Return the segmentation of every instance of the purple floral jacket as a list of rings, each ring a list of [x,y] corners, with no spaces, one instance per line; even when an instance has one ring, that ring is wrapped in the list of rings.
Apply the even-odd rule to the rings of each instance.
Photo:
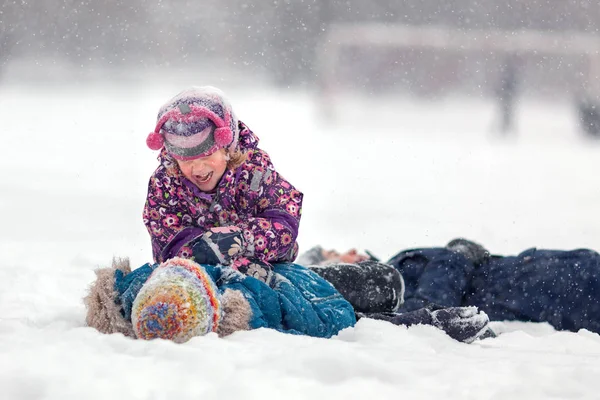
[[[227,169],[213,193],[202,192],[182,174],[175,160],[163,149],[158,158],[161,163],[150,178],[147,197],[143,213],[143,219],[151,237],[154,261],[158,263],[176,256],[192,258],[191,242],[211,228],[234,225],[242,229],[246,244],[242,256],[266,262],[294,261],[298,247],[296,242],[301,214],[303,194],[297,190],[275,170],[267,153],[257,147],[259,138],[240,121],[239,149],[247,152],[247,160],[235,170]]]

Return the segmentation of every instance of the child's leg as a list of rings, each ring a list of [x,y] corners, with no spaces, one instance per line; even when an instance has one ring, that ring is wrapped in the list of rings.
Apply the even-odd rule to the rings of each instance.
[[[557,329],[576,331],[583,328],[600,333],[600,304],[598,300],[600,293],[600,254],[586,249],[567,251],[543,250],[531,249],[516,256],[491,259],[482,269],[475,271],[471,293],[464,299],[467,303],[477,306],[486,311],[493,320],[517,320],[539,322],[547,322]]]

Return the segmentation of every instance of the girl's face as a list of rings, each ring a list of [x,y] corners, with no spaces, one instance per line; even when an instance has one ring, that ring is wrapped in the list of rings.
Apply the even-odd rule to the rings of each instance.
[[[225,149],[220,149],[211,155],[206,157],[202,157],[190,160],[176,160],[183,175],[197,186],[202,192],[210,192],[214,190],[218,184],[226,169],[228,159],[227,154]]]

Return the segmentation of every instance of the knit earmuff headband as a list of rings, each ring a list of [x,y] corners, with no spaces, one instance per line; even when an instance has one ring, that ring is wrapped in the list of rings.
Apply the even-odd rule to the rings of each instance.
[[[146,140],[147,146],[152,150],[160,150],[164,145],[164,136],[161,132],[163,126],[167,121],[171,119],[178,122],[191,123],[199,120],[203,118],[208,118],[215,124],[216,128],[214,131],[214,142],[218,148],[223,148],[231,144],[234,138],[230,127],[231,113],[224,109],[225,121],[209,109],[191,104],[182,103],[167,112],[161,116],[157,123],[154,131],[149,134]]]

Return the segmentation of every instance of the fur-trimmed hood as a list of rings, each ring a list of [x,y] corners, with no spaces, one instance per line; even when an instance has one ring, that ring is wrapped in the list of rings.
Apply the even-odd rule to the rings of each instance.
[[[83,300],[87,310],[86,321],[87,325],[94,328],[103,333],[121,333],[129,337],[135,337],[131,322],[126,320],[121,313],[121,307],[116,304],[117,294],[115,287],[115,278],[114,274],[116,270],[120,270],[125,274],[131,273],[129,259],[124,259],[114,258],[111,267],[105,268],[100,268],[95,271],[96,279],[90,286],[88,294]]]

